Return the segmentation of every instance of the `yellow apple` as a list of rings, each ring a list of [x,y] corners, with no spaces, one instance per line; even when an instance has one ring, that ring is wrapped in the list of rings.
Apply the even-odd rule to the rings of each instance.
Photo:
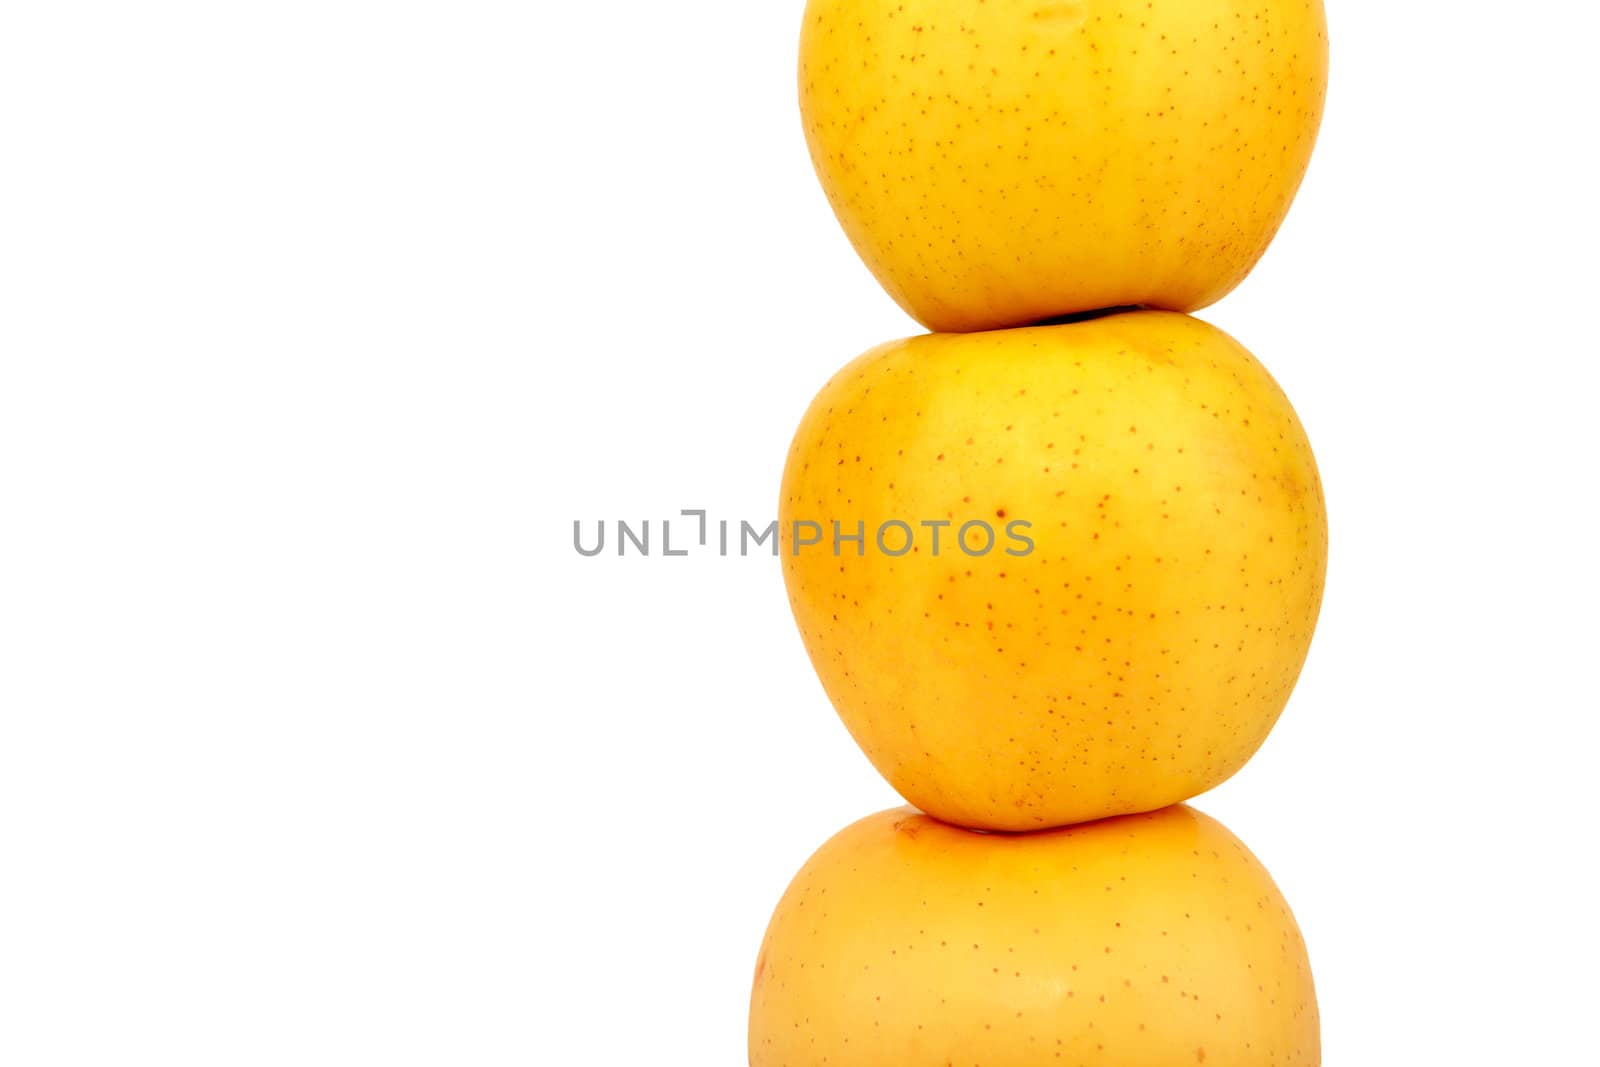
[[[1288,699],[1307,652],[1322,598],[1327,542],[1323,494],[1310,446],[1289,402],[1264,368],[1234,340],[1208,324],[1178,313],[1142,310],[1060,325],[975,334],[926,335],[877,347],[841,370],[815,399],[795,434],[779,500],[783,566],[793,614],[824,688],[864,753],[910,803],[947,821],[984,829],[1031,830],[1163,807],[1199,794],[1235,773],[1262,743]]]
[[[775,910],[756,964],[749,1027],[750,1067],[1036,1067],[1047,1064],[1123,1067],[1316,1067],[1320,1062],[1319,1014],[1304,944],[1288,905],[1259,861],[1223,825],[1180,805],[1152,813],[1028,835],[980,834],[952,827],[906,808],[871,815],[833,837],[802,868]]]
[[[799,83],[803,126],[820,181],[851,242],[890,295],[922,323],[935,330],[969,331],[1027,324],[1084,310],[1134,304],[1189,312],[1214,302],[1242,281],[1275,235],[1302,180],[1320,123],[1328,73],[1322,0],[808,0],[801,39]]]

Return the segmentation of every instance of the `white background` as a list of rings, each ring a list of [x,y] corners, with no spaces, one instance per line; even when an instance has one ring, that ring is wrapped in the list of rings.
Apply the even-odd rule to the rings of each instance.
[[[772,559],[582,559],[570,547],[573,518],[772,517],[789,432],[825,377],[868,345],[916,331],[855,260],[810,173],[793,99],[799,1],[668,3],[51,3],[0,8],[0,1064],[59,1064],[742,1064],[748,975],[767,916],[793,871],[835,829],[896,801],[845,735],[808,667]],[[1258,353],[1295,401],[1321,458],[1334,544],[1322,627],[1295,699],[1259,758],[1198,806],[1224,819],[1269,865],[1300,916],[1320,983],[1329,1064],[1574,1064],[1592,1059],[1597,974],[1595,851],[1596,649],[1595,16],[1586,5],[1331,1],[1335,78],[1322,141],[1295,211],[1255,275],[1205,315]]]

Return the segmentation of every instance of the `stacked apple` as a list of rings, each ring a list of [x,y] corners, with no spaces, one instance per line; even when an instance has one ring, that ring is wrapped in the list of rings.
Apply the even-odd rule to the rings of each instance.
[[[774,915],[756,966],[748,1045],[753,1067],[1019,1067],[1049,1063],[1252,1067],[1320,1063],[1319,1019],[1305,947],[1287,906],[1260,863],[1224,827],[1181,803],[1232,776],[1260,746],[1285,705],[1307,653],[1321,602],[1327,547],[1323,496],[1311,449],[1290,404],[1264,368],[1229,336],[1187,314],[1225,295],[1253,267],[1282,221],[1306,168],[1320,120],[1328,62],[1321,0],[809,0],[801,43],[801,109],[817,174],[849,238],[890,295],[934,333],[876,347],[834,376],[804,416],[789,457],[780,500],[786,582],[799,629],[829,697],[870,760],[913,806],[861,820],[826,844],[797,876]]]

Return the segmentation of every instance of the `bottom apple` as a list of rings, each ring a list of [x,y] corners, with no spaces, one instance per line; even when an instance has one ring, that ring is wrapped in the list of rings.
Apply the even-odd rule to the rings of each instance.
[[[863,819],[834,836],[803,867],[776,908],[757,960],[750,1012],[749,1063],[754,1067],[1034,1067],[1044,1064],[1167,1067],[1208,1063],[1230,1067],[1313,1067],[1320,1063],[1319,1017],[1306,949],[1289,907],[1258,860],[1220,823],[1182,804],[1154,812],[1024,835],[985,834],[956,828],[905,807]]]

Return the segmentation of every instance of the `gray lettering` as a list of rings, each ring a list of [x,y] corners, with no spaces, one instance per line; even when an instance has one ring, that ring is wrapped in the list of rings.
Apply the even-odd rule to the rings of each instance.
[[[673,550],[671,546],[670,541],[670,520],[663,519],[663,536],[662,540],[663,548],[663,555],[669,557],[676,556],[680,557],[688,555],[688,549]]]
[[[699,518],[699,544],[704,547],[707,542],[707,512],[702,509],[686,509],[679,513],[684,516],[694,516]]]
[[[795,520],[793,524],[792,551],[792,556],[798,556],[802,547],[820,544],[823,533],[821,525],[811,520]],[[814,536],[809,539],[802,539],[800,530],[804,526],[814,531]]]
[[[913,546],[914,532],[908,523],[900,520],[890,520],[881,525],[877,530],[876,539],[878,550],[885,555],[892,557],[898,557],[907,554]],[[891,528],[898,528],[904,532],[904,544],[896,551],[891,551],[888,547],[885,540],[885,531]]]
[[[836,558],[841,555],[841,545],[845,543],[854,543],[857,548],[857,556],[865,556],[865,522],[858,520],[856,527],[856,533],[849,535],[842,534],[841,523],[837,520],[833,520],[833,554]]]
[[[775,558],[779,553],[778,520],[773,520],[759,535],[754,537],[754,543],[759,546],[771,538],[771,553]],[[748,556],[751,537],[756,534],[755,528],[746,521],[741,519],[740,541],[741,545],[741,556]]]
[[[989,553],[995,545],[995,534],[993,528],[986,522],[982,520],[972,520],[961,526],[958,535],[958,543],[962,551],[969,556],[980,557]],[[982,528],[987,538],[986,542],[981,550],[975,551],[968,547],[967,540],[967,532],[974,527]]]
[[[645,556],[649,556],[649,537],[650,527],[649,520],[644,520],[642,524],[643,537],[642,541],[628,526],[625,521],[618,519],[617,523],[618,539],[618,555],[623,557],[626,553],[626,542],[631,541],[637,550]]]
[[[1031,522],[1020,520],[1013,520],[1006,525],[1006,532],[1008,537],[1024,546],[1020,549],[1006,548],[1007,555],[1019,557],[1028,556],[1033,552],[1035,546],[1033,540],[1028,535],[1016,531],[1031,529]]]
[[[573,520],[573,541],[575,549],[582,555],[588,557],[596,556],[603,551],[605,543],[605,524],[603,520],[597,523],[598,539],[596,546],[591,550],[583,548],[580,534],[581,520]]]

